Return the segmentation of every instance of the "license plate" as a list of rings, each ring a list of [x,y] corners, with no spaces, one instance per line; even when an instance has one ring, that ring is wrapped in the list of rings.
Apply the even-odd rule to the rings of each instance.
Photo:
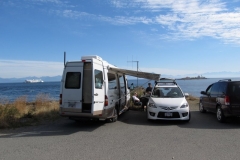
[[[172,117],[172,113],[168,112],[166,112],[165,115],[165,117]]]
[[[68,107],[75,108],[76,107],[76,103],[74,102],[69,102],[68,105]]]

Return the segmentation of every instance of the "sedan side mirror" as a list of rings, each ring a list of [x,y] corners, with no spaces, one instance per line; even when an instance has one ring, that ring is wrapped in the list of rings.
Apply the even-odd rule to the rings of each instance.
[[[188,93],[184,93],[185,98],[186,97],[189,97],[189,94]]]

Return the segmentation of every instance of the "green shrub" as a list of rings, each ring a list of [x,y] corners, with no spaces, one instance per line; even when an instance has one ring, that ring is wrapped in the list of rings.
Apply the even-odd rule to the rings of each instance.
[[[19,112],[16,107],[7,105],[8,106],[1,107],[0,110],[0,128],[5,128],[14,127],[18,126],[16,122],[17,122],[17,117],[19,114]]]

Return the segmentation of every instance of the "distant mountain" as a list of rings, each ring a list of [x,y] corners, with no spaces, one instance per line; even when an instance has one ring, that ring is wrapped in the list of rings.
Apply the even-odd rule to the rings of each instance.
[[[168,78],[177,79],[187,77],[195,77],[202,76],[208,78],[230,78],[239,77],[240,79],[240,72],[228,72],[224,71],[222,72],[209,72],[198,74],[200,73],[196,73],[181,75],[175,75],[165,74],[161,74],[161,76],[159,77],[164,78]],[[129,76],[129,79],[135,79],[135,77],[133,77]]]
[[[212,78],[221,78],[228,77],[226,78],[236,77],[240,77],[240,72],[228,72],[225,71],[221,72],[207,72],[201,75],[204,75],[205,77]]]
[[[187,77],[194,77],[203,76],[207,78],[229,78],[240,77],[240,72],[228,72],[224,71],[222,72],[208,72],[199,74],[197,73],[190,74],[180,75],[174,75],[176,76],[170,75],[161,75],[161,78],[175,78],[175,79]]]
[[[30,77],[16,78],[0,78],[0,83],[18,83],[25,82],[26,79],[41,79],[45,82],[54,82],[61,81],[61,77],[63,76],[56,76],[50,77],[48,76],[38,77],[32,76],[34,77]]]
[[[175,79],[187,77],[192,77],[203,76],[207,78],[229,78],[240,77],[240,72],[228,72],[225,71],[221,72],[208,72],[200,74],[196,73],[183,75],[173,75],[161,74],[161,78],[171,78]],[[0,78],[0,83],[18,83],[25,82],[26,79],[41,79],[45,82],[52,82],[61,81],[61,77],[63,76],[58,75],[60,76],[55,76],[51,77],[47,76],[39,77],[33,77],[15,78]],[[135,77],[129,76],[128,75],[128,79],[135,79]]]

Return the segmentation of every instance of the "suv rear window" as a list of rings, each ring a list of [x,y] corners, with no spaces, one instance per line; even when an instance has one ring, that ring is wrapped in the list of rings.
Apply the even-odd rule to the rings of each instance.
[[[67,89],[80,89],[81,73],[79,72],[67,72],[66,76],[65,87]]]

